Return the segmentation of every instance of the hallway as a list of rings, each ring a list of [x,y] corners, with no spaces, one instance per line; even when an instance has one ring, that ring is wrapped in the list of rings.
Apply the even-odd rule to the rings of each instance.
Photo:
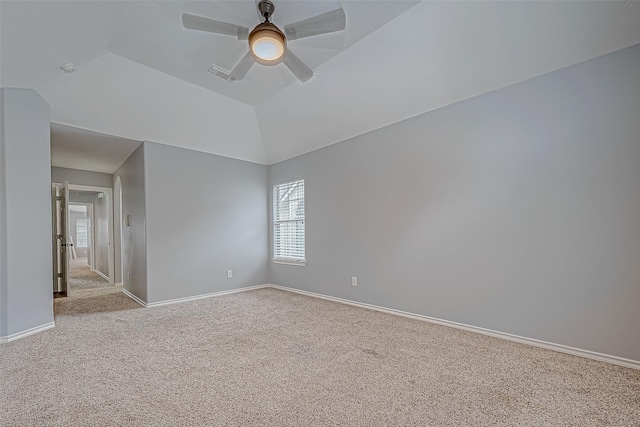
[[[86,262],[86,258],[70,259],[70,277],[71,297],[54,298],[54,312],[55,316],[119,311],[140,308],[142,307],[123,294],[121,285],[113,285],[98,274],[92,271]]]
[[[87,258],[80,258],[76,259],[70,259],[69,264],[70,268],[69,272],[70,284],[73,296],[78,291],[83,290],[103,288],[107,287],[112,288],[114,287],[108,283],[109,282],[97,273],[92,271],[90,267],[87,263]]]

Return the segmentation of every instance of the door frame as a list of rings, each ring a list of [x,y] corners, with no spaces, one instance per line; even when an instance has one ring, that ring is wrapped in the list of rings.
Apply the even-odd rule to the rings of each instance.
[[[114,238],[114,251],[115,261],[114,266],[117,266],[115,273],[114,279],[120,278],[120,280],[115,283],[119,285],[124,285],[124,269],[123,232],[124,224],[122,200],[122,184],[120,176],[116,176],[114,182],[114,198],[113,202],[114,220],[114,237],[118,237],[117,241]]]
[[[108,198],[108,203],[107,207],[108,211],[108,235],[109,241],[108,243],[109,247],[107,252],[108,256],[108,282],[111,284],[115,284],[114,279],[115,274],[114,261],[115,254],[114,245],[114,233],[113,190],[113,188],[82,185],[73,184],[69,184],[68,189],[70,190],[92,192],[102,192],[107,194]],[[95,207],[93,210],[92,229],[95,234]],[[95,249],[92,256],[95,257]]]

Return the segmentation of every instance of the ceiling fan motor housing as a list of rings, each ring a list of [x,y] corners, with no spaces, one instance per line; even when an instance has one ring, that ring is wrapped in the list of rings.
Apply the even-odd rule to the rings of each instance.
[[[284,54],[284,50],[286,50],[286,38],[283,32],[274,24],[267,21],[256,26],[251,32],[248,37],[248,42],[250,47],[250,51],[255,61],[263,65],[277,65],[282,61]],[[269,60],[259,57],[255,52],[253,46],[256,41],[263,38],[266,38],[278,41],[282,47],[282,54],[277,59]]]

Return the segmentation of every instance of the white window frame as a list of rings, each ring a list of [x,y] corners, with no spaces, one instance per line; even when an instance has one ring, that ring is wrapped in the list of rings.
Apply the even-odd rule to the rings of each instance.
[[[76,218],[75,230],[76,240],[75,244],[78,249],[88,249],[89,235],[89,219],[87,218],[78,218],[77,220]],[[78,223],[80,222],[84,222],[84,230],[85,228],[84,235],[84,239],[85,246],[80,246],[80,241],[79,236],[82,234],[78,232]]]
[[[276,195],[279,187],[292,184],[302,180],[303,192],[303,204],[306,197],[304,190],[304,178],[297,178],[292,180],[275,183],[272,189],[272,229],[273,243],[272,247],[273,253],[272,263],[300,266],[306,266],[306,202],[303,206],[303,215],[302,219],[290,220],[277,220],[278,204],[279,202]],[[303,259],[277,256],[276,244],[277,240],[276,232],[277,224],[292,221],[302,221],[303,227],[303,248],[305,256]]]

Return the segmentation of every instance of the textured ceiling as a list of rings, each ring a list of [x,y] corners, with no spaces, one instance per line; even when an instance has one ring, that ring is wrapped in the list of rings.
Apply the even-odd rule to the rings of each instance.
[[[31,1],[0,1],[0,85],[33,88],[45,98],[52,108],[52,121],[134,140],[148,140],[260,163],[271,164],[476,95],[640,43],[640,8],[637,1],[569,2],[530,2],[442,1],[414,2],[392,1],[277,1],[274,21],[281,26],[343,5],[347,18],[347,31],[290,42],[290,48],[316,72],[310,81],[301,85],[285,67],[254,66],[243,81],[229,83],[209,75],[206,70],[212,63],[229,70],[246,51],[246,44],[229,37],[183,29],[179,15],[187,12],[253,27],[258,21],[254,0],[189,2],[175,1],[93,1],[89,2]],[[68,61],[77,64],[76,73],[64,74],[58,67]]]

